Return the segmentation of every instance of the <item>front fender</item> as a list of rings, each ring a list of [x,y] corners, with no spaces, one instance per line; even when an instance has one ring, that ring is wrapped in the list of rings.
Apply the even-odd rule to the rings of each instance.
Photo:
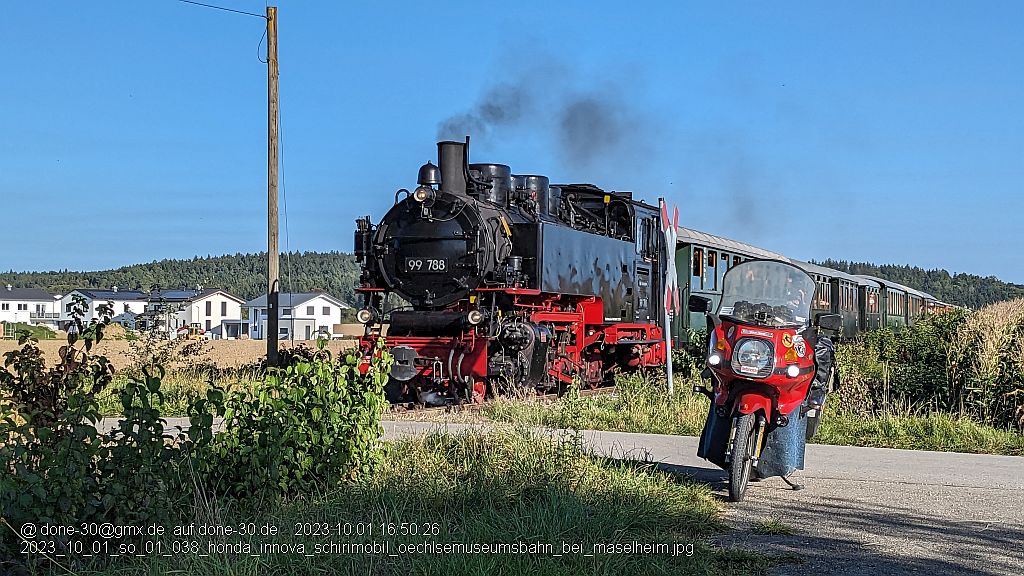
[[[770,424],[774,412],[771,398],[757,392],[752,391],[748,391],[739,394],[736,398],[734,403],[733,412],[741,414],[752,414],[758,411],[763,411],[766,421]]]

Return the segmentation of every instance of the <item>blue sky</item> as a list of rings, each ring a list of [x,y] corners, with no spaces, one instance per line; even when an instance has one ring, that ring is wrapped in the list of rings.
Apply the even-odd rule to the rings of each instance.
[[[915,264],[1024,281],[1024,61],[1024,2],[786,2],[700,3],[666,2],[341,2],[281,0],[279,7],[284,189],[287,195],[287,233],[281,245],[294,250],[351,250],[354,217],[384,215],[398,188],[414,186],[418,166],[433,157],[440,124],[474,109],[489,96],[521,104],[518,116],[472,134],[471,160],[507,163],[518,173],[547,174],[554,181],[587,181],[655,201],[661,195],[679,206],[683,223],[801,258],[834,258]],[[0,29],[8,55],[0,99],[0,195],[3,211],[0,270],[99,269],[159,259],[258,251],[266,247],[266,69],[257,58],[263,21],[167,0],[7,1]],[[584,134],[564,130],[563,115],[577,103],[590,103],[609,123]],[[264,1],[210,0],[234,8],[262,13]]]

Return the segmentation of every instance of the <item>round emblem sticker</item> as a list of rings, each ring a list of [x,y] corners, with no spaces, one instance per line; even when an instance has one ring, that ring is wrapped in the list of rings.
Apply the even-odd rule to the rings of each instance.
[[[782,337],[782,341],[783,345],[787,348],[792,348],[793,344],[792,336],[788,333],[784,333]]]

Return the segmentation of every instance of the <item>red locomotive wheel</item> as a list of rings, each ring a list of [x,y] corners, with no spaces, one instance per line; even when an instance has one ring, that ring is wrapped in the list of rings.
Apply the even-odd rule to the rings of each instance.
[[[563,394],[573,382],[576,372],[576,366],[567,356],[560,356],[552,361],[549,373],[553,379],[553,383],[557,389],[559,396]]]
[[[479,404],[483,403],[485,398],[486,392],[486,384],[481,380],[476,380],[473,385],[473,390],[472,399],[473,403]]]
[[[587,368],[586,381],[590,389],[595,390],[600,387],[603,381],[603,377],[602,360],[595,360],[587,363]]]

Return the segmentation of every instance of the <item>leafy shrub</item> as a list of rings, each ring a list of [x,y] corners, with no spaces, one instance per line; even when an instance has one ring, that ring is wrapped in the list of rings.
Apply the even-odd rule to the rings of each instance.
[[[674,373],[684,378],[689,377],[694,374],[699,374],[704,368],[708,345],[706,329],[696,330],[688,329],[680,340],[679,345],[675,345],[672,350],[672,364]]]
[[[67,345],[61,348],[59,363],[48,368],[35,339],[23,332],[19,342],[22,348],[7,353],[0,375],[0,406],[4,413],[0,428],[0,512],[8,523],[39,522],[61,524],[100,520],[118,522],[131,522],[137,515],[123,516],[121,504],[134,490],[145,492],[149,488],[123,485],[126,471],[115,471],[118,464],[129,464],[119,455],[134,441],[125,436],[105,436],[95,427],[100,419],[96,396],[111,382],[113,369],[105,357],[89,355],[93,345],[101,340],[109,318],[109,309],[102,310],[103,320],[86,323],[82,321],[84,308],[80,302],[75,304],[74,326],[69,332]],[[0,538],[0,551],[12,551],[12,532],[5,532]],[[144,418],[134,422],[141,425],[134,438],[151,433]]]
[[[89,354],[109,321],[109,310],[102,320],[84,323],[80,307],[57,365],[48,368],[36,341],[22,333],[19,349],[6,354],[0,384],[0,518],[15,529],[25,522],[70,525],[103,521],[124,526],[167,522],[190,515],[194,501],[208,501],[210,496],[226,496],[241,500],[299,496],[370,471],[377,461],[383,391],[390,359],[382,349],[365,375],[358,372],[358,355],[335,361],[325,349],[282,369],[272,369],[254,390],[225,392],[213,387],[189,403],[191,425],[187,434],[168,430],[164,419],[163,368],[151,362],[139,366],[139,376],[127,376],[116,390],[122,417],[110,432],[101,432],[98,397],[112,382],[113,370],[106,358]],[[16,531],[0,529],[0,574],[16,562],[36,562],[17,553]],[[214,434],[214,415],[225,417],[223,434]]]
[[[377,460],[380,435],[380,415],[384,405],[383,387],[387,380],[390,358],[382,349],[366,374],[359,374],[359,354],[348,354],[343,361],[335,361],[321,341],[320,349],[302,356],[294,355],[286,367],[269,369],[265,380],[250,389],[227,391],[213,389],[190,407],[190,420],[198,432],[189,431],[192,440],[204,446],[195,465],[213,493],[235,499],[293,497],[370,471]],[[214,436],[204,436],[215,415],[224,418],[224,431]]]

